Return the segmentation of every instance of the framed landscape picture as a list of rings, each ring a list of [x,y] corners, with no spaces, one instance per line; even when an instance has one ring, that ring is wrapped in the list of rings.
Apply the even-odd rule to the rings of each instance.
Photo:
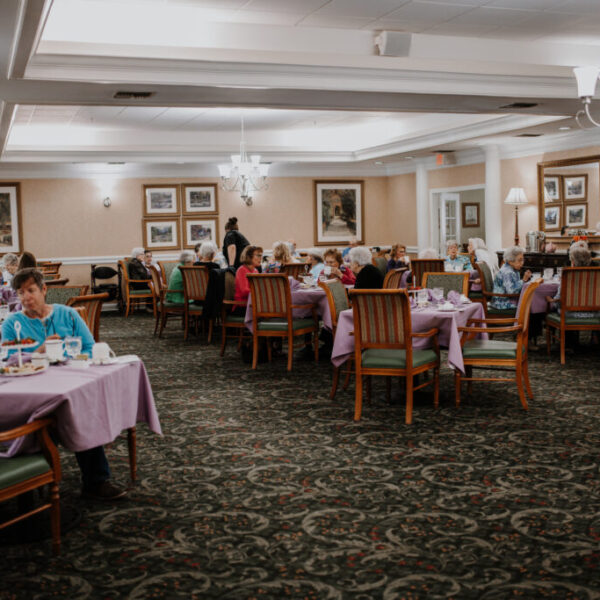
[[[20,253],[22,250],[22,232],[20,200],[20,188],[19,183],[0,183],[0,254],[11,253]]]
[[[564,211],[565,209],[565,225],[568,227],[578,227],[587,228],[587,204],[565,204]]]
[[[462,227],[480,227],[479,208],[479,203],[462,203]]]
[[[585,200],[587,196],[587,174],[582,175],[570,176],[564,176],[563,180],[564,182],[564,201]]]
[[[183,215],[198,214],[218,214],[217,184],[182,184],[183,192]]]
[[[364,229],[364,212],[363,181],[321,181],[315,180],[315,197],[314,201],[315,221],[315,245],[331,245],[348,243],[354,236],[359,243],[363,243]]]
[[[199,219],[187,217],[183,219],[183,226],[184,246],[187,248],[192,248],[197,244],[212,240],[218,246],[218,218],[212,218]]]
[[[560,192],[561,192],[561,180],[560,176],[544,176],[544,198],[545,202],[559,202],[561,198]]]
[[[171,250],[180,248],[179,237],[179,219],[164,220],[158,219],[143,219],[143,239],[144,247],[148,249],[163,250]]]
[[[179,186],[144,185],[144,209],[143,213],[145,217],[174,216],[179,214]]]
[[[546,206],[544,209],[544,230],[546,231],[557,230],[561,228],[560,215],[561,217],[561,208],[560,204],[555,206]]]

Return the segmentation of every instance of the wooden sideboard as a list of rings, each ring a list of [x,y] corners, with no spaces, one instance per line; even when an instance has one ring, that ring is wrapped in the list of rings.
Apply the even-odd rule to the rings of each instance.
[[[524,252],[524,264],[523,269],[527,269],[538,272],[546,268],[568,267],[570,264],[568,253],[564,252],[546,253],[538,252]],[[503,261],[503,251],[497,251],[499,262],[500,265]]]

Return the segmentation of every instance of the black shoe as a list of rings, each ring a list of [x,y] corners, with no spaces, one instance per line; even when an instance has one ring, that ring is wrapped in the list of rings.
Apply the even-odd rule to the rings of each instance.
[[[104,501],[113,501],[121,499],[127,494],[127,490],[114,485],[108,480],[90,488],[83,488],[81,496],[85,498]]]

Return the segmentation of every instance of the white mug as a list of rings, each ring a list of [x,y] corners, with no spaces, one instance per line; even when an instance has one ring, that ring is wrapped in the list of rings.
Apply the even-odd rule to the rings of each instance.
[[[328,265],[325,265],[323,269],[323,273],[328,276],[331,275],[332,269],[332,267]]]
[[[111,358],[117,357],[108,344],[103,342],[99,342],[94,344],[92,348],[92,362],[99,364],[110,361]]]
[[[47,355],[43,353],[34,352],[31,356],[31,362],[34,367],[48,367],[49,363]]]
[[[50,361],[58,361],[63,360],[64,356],[64,344],[63,340],[59,339],[53,339],[45,341],[46,352],[47,356]]]

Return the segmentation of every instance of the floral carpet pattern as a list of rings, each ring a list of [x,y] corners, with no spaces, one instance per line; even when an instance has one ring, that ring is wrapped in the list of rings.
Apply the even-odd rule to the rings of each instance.
[[[395,380],[391,405],[385,399],[385,385],[377,380],[359,423],[353,423],[353,384],[330,401],[331,364],[295,360],[292,374],[287,374],[282,356],[252,372],[231,343],[222,359],[218,345],[193,336],[184,344],[178,323],[169,323],[163,339],[152,338],[152,317],[138,314],[127,319],[111,314],[102,317],[101,335],[118,354],[137,353],[145,360],[165,436],[155,436],[143,425],[138,426],[138,481],[125,500],[111,504],[79,500],[79,473],[72,453],[61,451],[64,473],[60,496],[82,514],[78,523],[63,535],[61,556],[52,558],[49,542],[0,546],[0,599],[85,598],[306,599],[486,599],[523,598],[600,599],[600,350],[585,339],[561,368],[557,353],[535,352],[529,362],[535,398],[524,412],[513,384],[476,383],[458,410],[454,407],[452,371],[443,367],[439,410],[434,409],[430,392],[416,394],[413,426],[404,425],[404,397]],[[115,481],[127,482],[127,444],[124,436],[106,449]]]

